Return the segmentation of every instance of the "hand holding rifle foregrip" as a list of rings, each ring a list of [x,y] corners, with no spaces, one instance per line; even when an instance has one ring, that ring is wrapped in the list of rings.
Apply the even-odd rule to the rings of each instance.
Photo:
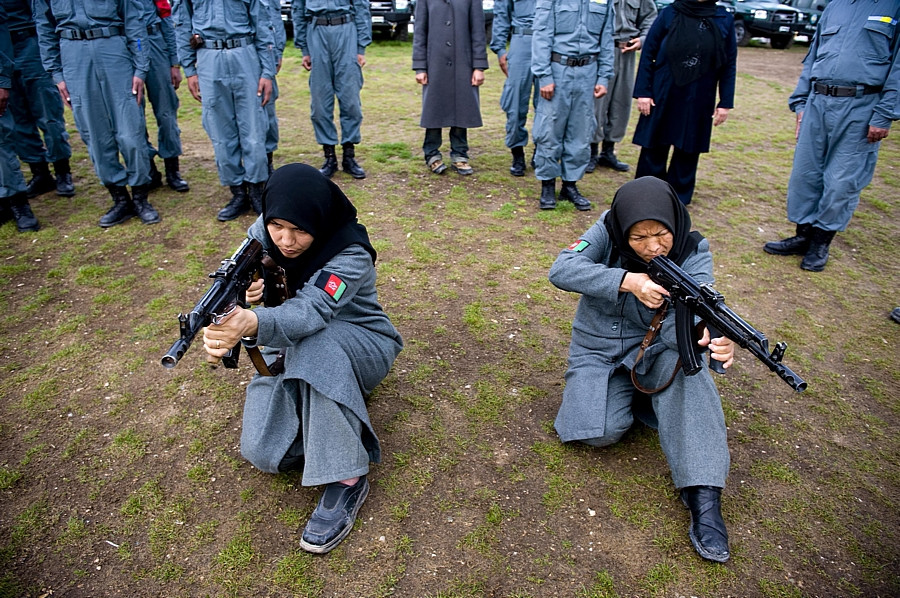
[[[770,355],[767,338],[732,311],[724,302],[724,297],[708,284],[701,284],[665,256],[657,256],[648,263],[648,274],[653,281],[667,289],[676,309],[676,337],[684,375],[693,375],[700,371],[701,365],[695,349],[693,320],[695,315],[705,322],[711,337],[725,336],[749,351],[797,392],[801,392],[807,388],[807,383],[789,368],[781,363],[787,346],[785,342],[777,342]],[[711,360],[713,370],[716,364]]]

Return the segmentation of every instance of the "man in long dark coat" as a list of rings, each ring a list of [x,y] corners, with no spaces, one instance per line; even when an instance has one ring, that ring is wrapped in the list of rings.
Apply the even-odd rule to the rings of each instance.
[[[459,174],[468,175],[474,172],[468,163],[467,129],[482,126],[478,88],[484,81],[483,71],[488,68],[482,3],[469,0],[454,2],[420,0],[415,7],[416,34],[414,38],[412,67],[416,74],[416,79],[423,87],[423,99],[420,126],[426,129],[423,147],[426,162],[434,173],[441,174],[446,170],[440,151],[442,127],[450,127],[451,157],[453,167]]]

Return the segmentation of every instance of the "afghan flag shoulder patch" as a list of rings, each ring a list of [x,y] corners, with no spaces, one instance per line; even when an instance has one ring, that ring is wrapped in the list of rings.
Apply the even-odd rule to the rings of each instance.
[[[334,299],[335,302],[339,301],[346,289],[346,285],[342,279],[335,274],[328,271],[323,270],[318,277],[314,285],[321,289],[327,294]]]
[[[585,240],[579,239],[567,247],[568,250],[576,252],[581,252],[591,244]]]

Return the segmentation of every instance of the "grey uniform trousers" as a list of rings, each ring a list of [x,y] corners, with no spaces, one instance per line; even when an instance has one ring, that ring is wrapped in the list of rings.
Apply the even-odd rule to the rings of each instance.
[[[597,124],[592,143],[610,142],[619,143],[624,139],[632,107],[632,96],[634,87],[636,59],[637,52],[623,53],[617,46],[614,56],[614,76],[609,80],[607,94],[600,98],[594,100],[594,113]]]

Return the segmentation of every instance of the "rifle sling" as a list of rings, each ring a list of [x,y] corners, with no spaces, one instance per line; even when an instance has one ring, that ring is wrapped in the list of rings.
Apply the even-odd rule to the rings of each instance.
[[[268,365],[257,346],[245,347],[252,362],[260,375],[269,377],[278,375],[283,372],[284,366],[284,353],[279,353],[276,359],[271,366]]]
[[[645,394],[650,395],[662,391],[671,384],[682,365],[680,357],[668,381],[656,388],[648,389],[641,385],[638,381],[635,371],[638,364],[642,358],[646,349],[655,339],[659,332],[663,320],[666,314],[668,306],[668,302],[664,302],[658,309],[641,344],[633,367],[631,371],[631,380],[636,389]]]

